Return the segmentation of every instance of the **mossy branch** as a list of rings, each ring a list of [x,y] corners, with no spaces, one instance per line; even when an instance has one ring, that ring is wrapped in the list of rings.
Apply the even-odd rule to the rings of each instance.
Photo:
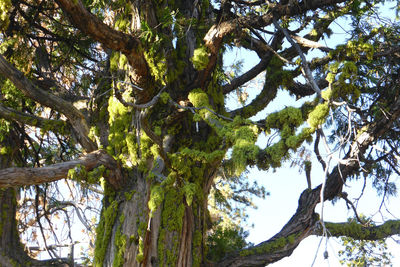
[[[325,225],[331,236],[335,237],[339,237],[343,236],[350,237],[357,240],[380,240],[391,236],[400,234],[400,220],[390,220],[378,226],[364,226],[361,224],[355,222],[355,221],[343,223],[337,223],[325,222]],[[323,234],[319,231],[316,231],[315,234],[319,235]]]

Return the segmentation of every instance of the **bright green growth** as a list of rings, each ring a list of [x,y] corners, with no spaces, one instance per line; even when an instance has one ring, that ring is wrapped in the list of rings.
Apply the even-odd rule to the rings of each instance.
[[[289,135],[294,133],[294,131],[295,127],[299,127],[304,121],[301,109],[292,107],[286,107],[280,111],[273,113],[270,114],[266,119],[266,123],[267,133],[268,131],[269,133],[270,129],[286,130],[280,135]]]
[[[204,91],[199,88],[198,88],[191,91],[188,96],[189,101],[196,107],[210,107],[209,101],[209,97],[208,96]]]
[[[329,111],[329,106],[327,102],[321,104],[319,104],[316,106],[314,110],[310,113],[308,118],[307,121],[310,126],[312,129],[316,129],[325,122],[327,115],[328,117]]]
[[[87,177],[87,182],[91,184],[97,183],[99,182],[101,177],[103,177],[104,172],[106,171],[106,167],[103,165],[98,166],[100,167],[95,168],[91,171],[88,172]]]
[[[69,169],[67,178],[73,180],[77,181],[81,181],[86,180],[87,176],[87,172],[85,167],[83,165],[79,164],[78,164],[73,168]]]
[[[189,183],[185,185],[184,185],[183,189],[188,206],[191,206],[192,204],[193,198],[197,195],[201,195],[201,193],[199,194],[200,189],[199,189],[197,184],[193,183]]]
[[[150,198],[148,204],[149,208],[152,213],[158,208],[164,199],[164,191],[162,187],[157,185],[158,186],[154,186],[151,190]]]
[[[119,224],[116,231],[115,236],[115,246],[116,250],[113,263],[113,267],[119,267],[123,266],[124,262],[124,255],[128,238],[127,236],[121,233],[121,229],[125,219],[125,215],[123,214],[122,213],[119,219]]]
[[[104,210],[99,223],[96,229],[95,253],[94,259],[94,263],[95,267],[102,267],[104,261],[107,248],[111,238],[113,226],[118,213],[118,209],[119,201],[114,201]]]
[[[293,234],[286,237],[282,237],[271,241],[265,242],[261,244],[251,248],[244,250],[243,249],[240,253],[241,256],[245,256],[259,254],[269,253],[281,250],[282,249],[288,245],[295,243],[296,237],[299,235]]]
[[[259,153],[259,147],[255,144],[257,137],[257,128],[250,126],[243,126],[235,131],[235,139],[233,147],[232,156],[232,161],[235,169],[234,171],[235,175],[239,176],[246,168],[248,164],[248,161],[254,161]]]
[[[207,49],[207,48],[202,46],[194,50],[194,53],[192,58],[191,59],[192,62],[195,68],[195,69],[200,70],[204,69],[208,64],[209,60]]]

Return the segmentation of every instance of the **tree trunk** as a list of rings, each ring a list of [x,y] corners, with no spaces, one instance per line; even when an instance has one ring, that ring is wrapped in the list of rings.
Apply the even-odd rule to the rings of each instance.
[[[177,187],[165,189],[162,201],[156,210],[151,211],[148,204],[151,198],[157,198],[154,193],[154,186],[152,194],[151,186],[141,172],[130,173],[129,178],[135,182],[130,185],[130,189],[122,192],[115,193],[115,196],[106,196],[103,201],[106,206],[103,210],[97,232],[95,259],[95,266],[200,266],[204,254],[203,239],[206,229],[206,208],[207,202],[195,197],[192,202],[188,203],[185,193]]]

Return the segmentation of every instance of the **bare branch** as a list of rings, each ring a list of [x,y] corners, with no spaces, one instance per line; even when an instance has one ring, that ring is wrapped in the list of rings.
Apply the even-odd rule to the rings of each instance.
[[[125,106],[130,106],[137,109],[141,109],[148,108],[156,104],[162,92],[165,90],[166,86],[164,86],[158,93],[157,95],[153,97],[150,101],[144,104],[136,104],[128,102],[125,101],[122,96],[118,90],[115,91],[115,95],[118,100]]]
[[[306,59],[299,45],[295,42],[293,40],[287,30],[281,27],[280,26],[274,18],[273,22],[276,28],[283,32],[286,38],[295,48],[299,55],[300,56],[302,65],[305,72],[305,75],[310,84],[312,88],[317,94],[319,96],[321,96],[321,91],[314,79],[312,75],[312,73],[309,67]]]
[[[89,171],[101,165],[103,165],[112,170],[116,171],[117,167],[116,161],[103,150],[97,150],[82,157],[76,160],[54,164],[49,166],[38,168],[17,167],[13,167],[0,170],[0,188],[5,188],[19,186],[33,185],[56,181],[67,177],[69,170],[79,165],[84,166],[88,172]]]
[[[305,47],[320,49],[321,51],[328,52],[332,50],[331,48],[324,46],[317,42],[307,39],[306,38],[295,35],[290,35],[292,39],[296,40],[296,42]]]

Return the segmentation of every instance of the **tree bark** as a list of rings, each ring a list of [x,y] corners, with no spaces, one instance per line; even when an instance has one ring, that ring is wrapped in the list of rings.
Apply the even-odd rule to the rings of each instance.
[[[147,182],[142,173],[134,171],[125,179],[135,180],[125,192],[118,191],[112,201],[106,197],[108,204],[103,210],[97,232],[97,236],[95,256],[95,266],[142,266],[199,266],[203,258],[203,235],[206,228],[204,224],[206,213],[206,202],[200,202],[193,200],[192,205],[188,205],[184,195],[179,188],[173,188],[166,190],[163,201],[155,211],[149,210],[148,202],[151,196],[151,184]]]

